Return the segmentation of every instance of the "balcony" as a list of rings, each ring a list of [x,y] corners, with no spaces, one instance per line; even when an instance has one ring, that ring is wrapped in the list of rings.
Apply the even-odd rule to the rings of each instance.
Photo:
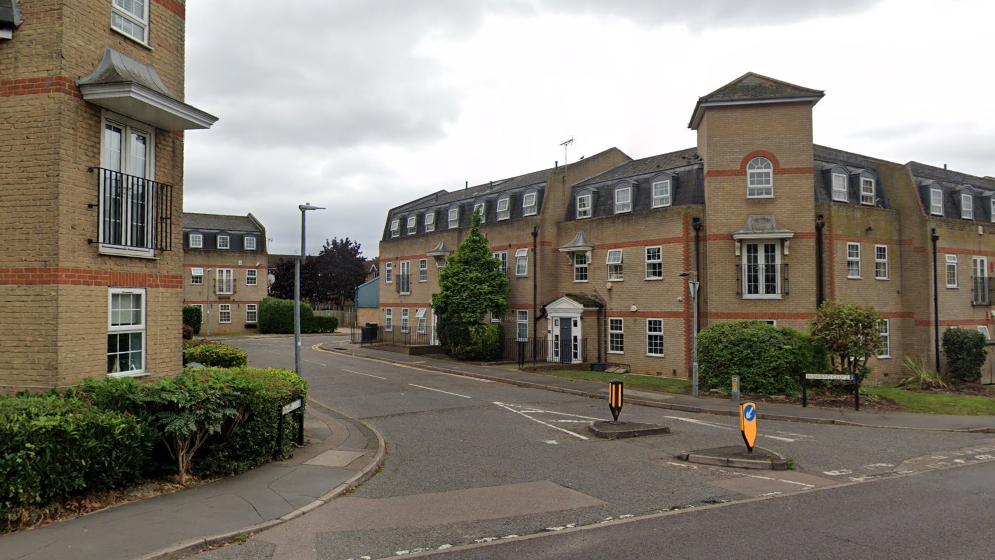
[[[745,299],[779,299],[789,294],[789,264],[737,264],[736,269],[736,275],[737,295],[741,295]]]
[[[100,253],[115,255],[154,258],[154,251],[171,251],[173,189],[170,185],[104,168],[88,168],[89,172],[98,174],[98,204],[89,204],[90,208],[98,207],[98,244]]]
[[[411,281],[410,274],[397,274],[395,279],[396,289],[399,294],[404,295],[409,295],[411,291]]]
[[[972,306],[991,306],[993,299],[993,288],[995,284],[992,277],[972,277]]]

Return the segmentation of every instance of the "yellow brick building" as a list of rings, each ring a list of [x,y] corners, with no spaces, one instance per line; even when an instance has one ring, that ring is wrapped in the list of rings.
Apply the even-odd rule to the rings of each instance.
[[[182,242],[183,131],[209,128],[217,118],[184,102],[184,49],[185,3],[181,0],[155,0],[145,3],[69,0],[6,1],[11,10],[0,10],[0,112],[4,117],[3,141],[0,145],[0,239],[0,302],[0,392],[67,386],[87,376],[133,376],[175,374],[181,370]]]
[[[560,362],[626,364],[634,371],[686,378],[691,370],[694,304],[698,306],[700,329],[719,321],[751,319],[807,330],[819,304],[829,299],[872,305],[880,312],[884,346],[870,361],[873,381],[882,382],[902,375],[902,357],[924,355],[936,359],[936,332],[952,325],[990,333],[995,224],[995,180],[914,163],[899,164],[814,144],[812,112],[824,92],[749,73],[698,99],[688,126],[697,132],[697,147],[633,161],[616,148],[575,163],[452,192],[440,191],[390,210],[380,246],[380,322],[389,332],[404,331],[403,344],[435,343],[430,297],[438,288],[438,269],[467,233],[473,211],[483,212],[485,233],[497,258],[507,265],[512,294],[508,316],[501,318],[509,340],[539,336],[547,359]],[[694,273],[701,285],[696,300],[683,273]],[[940,286],[932,288],[934,262]]]

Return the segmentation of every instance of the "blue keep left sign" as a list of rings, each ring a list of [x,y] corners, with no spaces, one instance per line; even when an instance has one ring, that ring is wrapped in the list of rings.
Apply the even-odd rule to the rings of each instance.
[[[740,424],[741,432],[749,450],[751,452],[754,445],[757,433],[757,413],[755,404],[751,402],[740,404]]]
[[[751,404],[747,404],[744,408],[743,414],[744,418],[747,422],[751,422],[754,420],[756,412],[755,406]]]

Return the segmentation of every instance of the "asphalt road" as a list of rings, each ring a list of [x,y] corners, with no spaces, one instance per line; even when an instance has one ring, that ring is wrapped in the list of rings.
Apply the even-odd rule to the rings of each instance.
[[[515,543],[508,555],[526,553],[588,557],[624,544],[617,539],[641,539],[635,557],[662,557],[676,534],[687,559],[715,550],[734,551],[738,541],[730,537],[709,541],[726,545],[714,550],[698,540],[694,519],[713,519],[715,532],[739,523],[775,553],[775,542],[794,552],[830,545],[835,537],[817,536],[789,508],[808,507],[830,517],[852,519],[845,496],[856,495],[862,504],[854,510],[869,516],[884,509],[894,524],[907,507],[878,488],[915,486],[924,476],[902,477],[900,473],[987,462],[995,455],[995,440],[989,435],[908,431],[774,422],[761,422],[757,444],[794,460],[795,470],[780,473],[732,470],[683,463],[675,458],[679,452],[742,444],[736,419],[631,406],[624,407],[620,420],[670,425],[672,434],[614,441],[593,438],[585,429],[590,420],[611,418],[605,401],[512,386],[316,350],[329,337],[305,337],[304,370],[312,401],[364,421],[381,433],[389,445],[385,469],[350,495],[238,545],[202,554],[202,559],[253,558],[311,558],[315,559],[380,558],[503,540]],[[293,342],[288,338],[233,339],[229,342],[250,352],[250,365],[293,367]],[[607,550],[583,548],[594,544],[593,533],[605,534]],[[847,522],[824,534],[845,537],[854,529]],[[769,524],[740,523],[740,516],[780,519]],[[548,545],[535,544],[548,539],[517,540],[539,534],[557,534]],[[778,498],[714,508],[709,507],[767,496]],[[487,547],[458,554],[495,554]],[[872,483],[813,491],[850,482]],[[638,520],[607,528],[613,521],[630,518]],[[966,468],[927,475],[943,477],[949,472],[970,472]],[[746,558],[765,557],[750,548]],[[565,535],[575,527],[598,527]]]

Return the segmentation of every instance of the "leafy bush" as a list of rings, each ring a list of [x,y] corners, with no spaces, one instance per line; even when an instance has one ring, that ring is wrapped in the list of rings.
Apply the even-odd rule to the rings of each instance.
[[[185,305],[183,308],[183,324],[190,327],[195,335],[199,335],[201,326],[203,320],[201,307],[190,305]]]
[[[260,302],[258,324],[260,333],[283,334],[294,334],[294,301],[267,297]],[[330,333],[337,329],[338,321],[335,317],[316,316],[310,306],[303,302],[300,306],[301,326],[301,333]]]
[[[740,379],[740,388],[743,393],[768,394],[789,394],[797,391],[801,374],[825,371],[828,367],[825,351],[813,338],[788,328],[778,328],[761,321],[737,321],[716,324],[702,330],[698,336],[699,387],[704,390],[714,389],[727,390],[731,387],[731,376],[738,375]]]
[[[924,354],[916,358],[910,356],[906,356],[903,362],[909,373],[901,379],[897,386],[901,388],[928,389],[941,389],[947,387],[940,374],[932,369],[927,363],[927,359]]]
[[[41,506],[59,497],[120,487],[137,479],[142,473],[153,441],[137,417],[99,409],[83,401],[50,396],[0,398],[0,481],[0,526],[9,510]]]
[[[226,368],[247,366],[248,358],[247,354],[243,351],[233,347],[217,342],[212,342],[188,347],[184,349],[184,363],[197,362],[209,367],[217,367]]]
[[[503,326],[497,323],[489,324],[473,324],[447,323],[442,325],[440,335],[444,353],[461,360],[476,360],[487,361],[500,359],[503,354],[504,335]]]
[[[947,359],[948,376],[955,383],[979,382],[981,378],[981,370],[986,360],[986,340],[983,334],[974,330],[955,328],[949,328],[944,331],[942,339],[943,352]]]

